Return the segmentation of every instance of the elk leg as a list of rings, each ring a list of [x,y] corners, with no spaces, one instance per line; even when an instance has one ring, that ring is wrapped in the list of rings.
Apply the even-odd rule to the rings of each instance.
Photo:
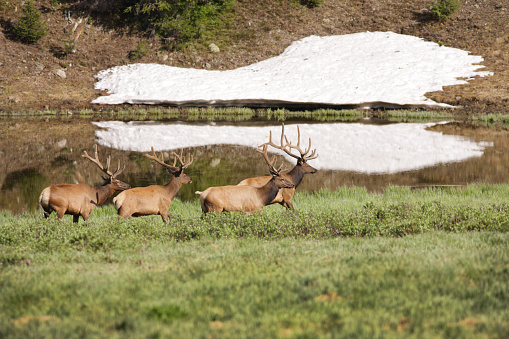
[[[291,201],[285,201],[283,205],[285,208],[286,206],[287,211],[289,210],[294,211],[295,211],[295,210]]]
[[[129,219],[131,215],[132,214],[130,214],[126,212],[125,211],[127,210],[121,207],[118,211],[118,215],[124,219]]]
[[[60,219],[62,219],[64,215],[66,210],[65,209],[61,209],[57,210],[55,208],[56,214],[57,212],[57,217]]]
[[[79,215],[73,215],[73,221],[74,223],[78,223],[79,219]]]
[[[282,204],[285,208],[286,206],[287,211],[290,210],[294,211],[295,210],[293,206],[292,200],[295,190],[288,190],[284,189],[286,190],[280,190],[285,192],[283,192],[283,197],[281,205]]]
[[[90,213],[91,212],[85,212],[81,214],[81,215],[84,220],[84,221],[88,221]],[[78,216],[79,218],[79,215]]]
[[[169,218],[170,223],[172,219],[170,214],[167,212],[161,212],[158,214],[160,214],[164,223],[166,223]]]
[[[226,211],[225,209],[212,203],[204,202],[201,207],[202,207],[202,211],[205,213],[212,212],[221,212]]]

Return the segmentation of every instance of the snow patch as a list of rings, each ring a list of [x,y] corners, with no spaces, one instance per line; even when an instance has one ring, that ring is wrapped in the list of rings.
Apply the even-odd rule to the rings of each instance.
[[[95,89],[106,90],[111,95],[98,97],[92,103],[109,104],[153,104],[227,106],[256,106],[261,107],[295,105],[331,105],[363,107],[448,107],[448,105],[435,102],[425,97],[424,93],[442,90],[443,86],[462,84],[476,76],[492,75],[491,71],[481,71],[483,58],[459,49],[441,46],[417,37],[387,32],[363,32],[339,36],[311,36],[292,43],[281,55],[245,67],[224,71],[180,68],[157,64],[134,64],[114,67],[97,73]]]

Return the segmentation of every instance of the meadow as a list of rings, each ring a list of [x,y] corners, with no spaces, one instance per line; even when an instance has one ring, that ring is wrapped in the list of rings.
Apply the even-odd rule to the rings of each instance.
[[[198,201],[184,202],[175,199],[170,209],[173,219],[167,226],[156,216],[119,220],[112,206],[95,209],[88,221],[73,225],[69,215],[61,222],[55,219],[44,220],[41,213],[26,213],[14,216],[7,212],[0,212],[0,338],[69,338],[80,337],[111,338],[218,337],[317,338],[449,338],[500,338],[509,336],[509,250],[509,207],[506,202],[509,185],[474,184],[465,187],[415,190],[405,187],[389,187],[382,193],[370,193],[361,188],[342,188],[333,192],[297,193],[293,200],[298,213],[287,212],[279,205],[266,207],[261,214],[244,215],[240,213],[202,215]]]

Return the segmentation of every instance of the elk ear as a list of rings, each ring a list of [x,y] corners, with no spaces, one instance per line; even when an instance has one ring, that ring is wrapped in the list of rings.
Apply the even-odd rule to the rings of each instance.
[[[271,176],[276,177],[280,175],[281,174],[271,169],[269,169],[269,171],[271,175]]]
[[[174,176],[175,177],[179,177],[181,174],[183,170],[180,166],[178,170],[175,170],[177,171],[170,169],[172,168],[167,168],[168,173]]]
[[[110,181],[110,177],[101,176],[103,180],[107,181],[106,182]]]

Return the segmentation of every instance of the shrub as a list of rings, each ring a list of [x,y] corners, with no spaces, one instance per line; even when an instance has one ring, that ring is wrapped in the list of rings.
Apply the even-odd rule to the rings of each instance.
[[[435,2],[430,4],[432,14],[436,19],[440,20],[444,20],[448,18],[456,12],[461,6],[460,0],[435,0]]]
[[[200,38],[206,32],[222,25],[221,15],[230,9],[235,0],[148,0],[143,2],[131,0],[126,0],[123,12],[134,21],[134,25],[145,31],[153,30],[159,36],[165,39],[176,42],[177,44]]]
[[[310,8],[312,8],[317,7],[323,3],[323,0],[301,0],[301,4],[306,6]]]
[[[33,0],[27,0],[22,8],[23,14],[18,23],[14,27],[14,31],[17,37],[24,42],[29,43],[34,43],[41,39],[47,32],[47,27],[46,22],[41,20],[41,14],[35,7]]]
[[[136,46],[135,50],[134,50],[129,53],[129,59],[135,61],[133,60],[138,60],[140,59],[149,53],[150,47],[150,46],[146,41],[142,41]]]

